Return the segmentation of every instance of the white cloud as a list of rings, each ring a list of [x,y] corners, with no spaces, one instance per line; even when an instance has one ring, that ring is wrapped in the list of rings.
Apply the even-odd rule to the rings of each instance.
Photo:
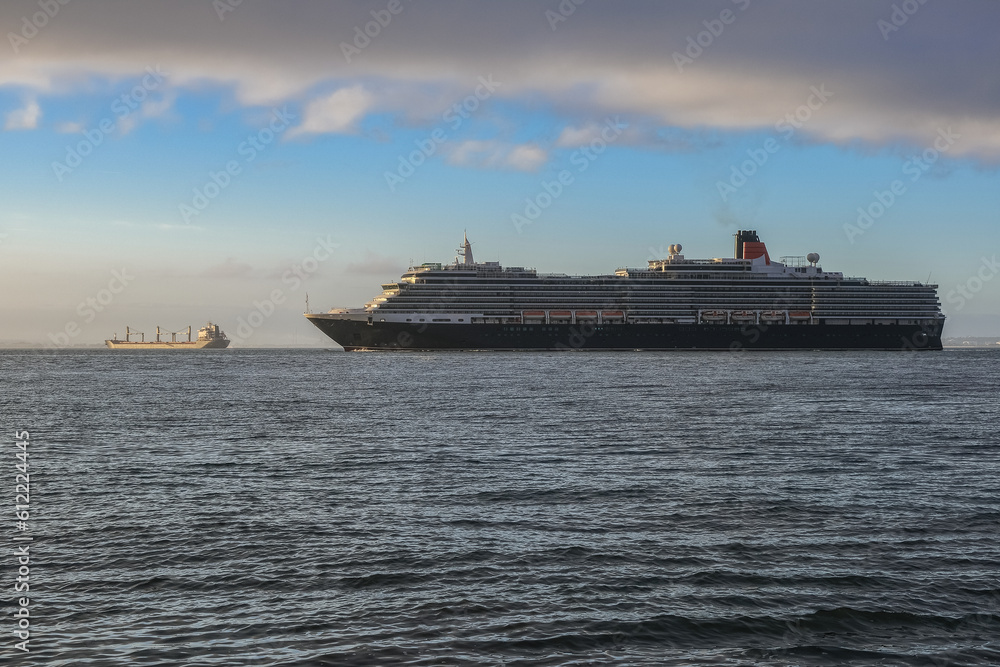
[[[577,127],[569,126],[563,129],[556,141],[556,146],[567,148],[583,146],[600,137],[601,125],[595,123],[591,123],[586,125]]]
[[[33,100],[27,103],[25,108],[12,111],[6,116],[4,130],[22,130],[35,129],[41,116],[41,111],[37,102]]]
[[[172,89],[157,97],[150,97],[144,101],[138,109],[121,118],[117,122],[118,131],[123,136],[128,134],[137,127],[141,119],[156,118],[166,115],[172,108],[176,97],[176,91]]]
[[[56,131],[61,133],[70,134],[82,132],[85,128],[84,124],[80,122],[63,122],[57,124],[55,127]]]
[[[289,136],[324,133],[347,133],[355,131],[357,122],[373,107],[375,97],[361,85],[357,85],[338,90],[328,96],[316,99],[307,104],[303,112],[303,120],[301,124],[290,131]]]
[[[522,171],[535,171],[543,165],[548,160],[548,155],[546,151],[534,144],[521,144],[511,148],[505,159],[505,164],[510,167]]]
[[[141,115],[146,118],[156,118],[166,115],[172,108],[176,98],[176,91],[172,89],[167,89],[162,95],[157,98],[151,97],[141,104]]]
[[[452,164],[459,165],[468,165],[475,161],[481,161],[484,153],[493,151],[494,142],[479,140],[468,140],[448,146],[444,149],[447,155],[447,161]]]
[[[480,168],[511,169],[522,171],[537,171],[548,159],[548,153],[536,144],[530,143],[512,145],[494,140],[469,140],[450,145],[445,149],[447,162],[454,165]]]
[[[117,124],[118,131],[123,136],[132,132],[138,125],[139,117],[134,113],[120,119]]]

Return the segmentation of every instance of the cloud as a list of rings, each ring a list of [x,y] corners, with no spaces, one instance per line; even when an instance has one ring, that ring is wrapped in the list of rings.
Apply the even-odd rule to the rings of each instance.
[[[237,262],[233,257],[228,257],[224,262],[207,268],[199,274],[200,277],[218,279],[225,279],[248,278],[253,276],[255,271],[251,265],[241,262]]]
[[[582,146],[588,144],[592,141],[600,138],[601,125],[597,123],[591,123],[586,125],[574,127],[569,125],[563,129],[556,141],[556,147],[569,148]]]
[[[356,124],[373,105],[375,97],[359,84],[348,88],[342,88],[327,96],[313,100],[304,109],[302,123],[288,132],[290,137],[305,134],[330,133],[348,133],[356,130]]]
[[[144,222],[136,222],[131,220],[121,219],[116,219],[109,221],[109,225],[131,229],[154,229],[162,232],[175,233],[183,233],[202,232],[206,229],[197,225],[189,224],[154,223]],[[120,174],[120,172],[104,172],[107,173]]]
[[[543,165],[548,159],[548,153],[535,144],[521,144],[511,148],[507,154],[505,160],[505,164],[514,169],[522,171],[535,171]]]
[[[351,274],[372,274],[398,276],[402,274],[406,267],[402,262],[393,258],[382,256],[367,249],[364,258],[358,261],[349,263],[344,269],[344,273]]]
[[[105,81],[140,75],[145,64],[162,63],[175,87],[200,90],[209,85],[229,89],[240,104],[257,107],[289,102],[304,104],[304,120],[294,134],[349,133],[374,109],[405,118],[434,115],[452,91],[472,91],[479,76],[492,73],[505,84],[492,94],[491,111],[516,124],[525,109],[551,109],[560,124],[581,132],[608,115],[620,114],[636,126],[677,128],[689,133],[772,130],[778,121],[808,102],[811,86],[826,85],[836,95],[797,130],[796,140],[854,147],[925,146],[941,127],[953,126],[964,137],[948,154],[1000,160],[1000,96],[993,65],[1000,60],[1000,45],[991,28],[1000,22],[1000,2],[923,3],[899,30],[886,34],[877,25],[893,14],[893,0],[843,0],[837,3],[804,3],[794,0],[747,3],[637,0],[627,3],[589,1],[554,30],[536,4],[444,1],[407,4],[348,64],[339,45],[353,41],[356,27],[372,21],[368,4],[299,0],[282,3],[246,0],[221,23],[209,3],[193,0],[165,3],[94,0],[46,26],[46,36],[23,46],[19,57],[0,60],[0,85],[48,95],[67,95]],[[0,5],[0,25],[19,25],[23,12],[14,2]],[[736,17],[716,36],[706,32],[706,22],[718,21],[721,6]],[[679,67],[674,54],[684,54],[696,36],[705,44],[691,62]],[[654,131],[635,134],[632,145],[657,145]],[[569,133],[559,137],[565,146],[582,139]],[[525,167],[540,154],[522,150]],[[437,97],[410,94],[434,89]]]
[[[166,116],[172,109],[177,95],[176,90],[169,89],[157,96],[151,96],[141,103],[138,109],[121,118],[117,122],[118,132],[123,136],[128,134],[138,126],[141,120]]]
[[[60,133],[71,134],[82,132],[85,128],[85,124],[78,122],[62,122],[55,125],[55,130]]]
[[[41,111],[40,107],[36,101],[32,100],[27,103],[25,108],[12,111],[7,114],[4,126],[4,130],[24,130],[35,129],[41,116]]]
[[[205,231],[205,228],[197,225],[189,224],[179,224],[160,223],[155,224],[155,228],[160,231],[172,233],[182,233],[201,232]]]
[[[622,129],[619,125],[620,118],[607,118],[604,122],[591,122],[580,125],[565,126],[555,141],[555,148],[576,148],[596,142],[600,144],[612,141],[617,145],[634,146],[670,152],[688,152],[699,147],[712,147],[719,142],[708,139],[703,131],[693,130],[686,131],[661,127],[647,119],[640,122],[629,123]]]
[[[522,171],[535,171],[547,161],[549,154],[535,143],[527,143],[514,145],[494,140],[469,140],[445,146],[446,161],[457,166],[465,166],[488,169],[512,169]]]

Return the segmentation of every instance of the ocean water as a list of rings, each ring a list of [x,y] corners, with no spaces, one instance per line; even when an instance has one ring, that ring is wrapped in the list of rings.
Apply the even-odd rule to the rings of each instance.
[[[0,420],[7,509],[14,499],[14,429],[30,431],[31,516],[26,533],[4,520],[2,659],[7,665],[1000,665],[1000,351],[959,351],[935,353],[548,353],[348,354],[324,350],[115,353],[103,351],[0,352]],[[15,563],[11,539],[31,535],[31,653],[14,650]]]

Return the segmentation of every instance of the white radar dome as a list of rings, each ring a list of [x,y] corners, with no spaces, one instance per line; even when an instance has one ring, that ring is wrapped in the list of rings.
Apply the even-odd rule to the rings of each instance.
[[[807,255],[807,261],[813,264],[817,263],[820,259],[820,255],[814,252]]]

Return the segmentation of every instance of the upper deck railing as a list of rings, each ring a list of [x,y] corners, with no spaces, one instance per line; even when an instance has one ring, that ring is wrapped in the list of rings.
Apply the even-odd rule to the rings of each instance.
[[[863,278],[851,278],[851,280],[858,280],[868,285],[877,286],[902,286],[925,287],[931,287],[936,288],[939,287],[935,284],[922,283],[914,280],[904,281],[871,280]]]

